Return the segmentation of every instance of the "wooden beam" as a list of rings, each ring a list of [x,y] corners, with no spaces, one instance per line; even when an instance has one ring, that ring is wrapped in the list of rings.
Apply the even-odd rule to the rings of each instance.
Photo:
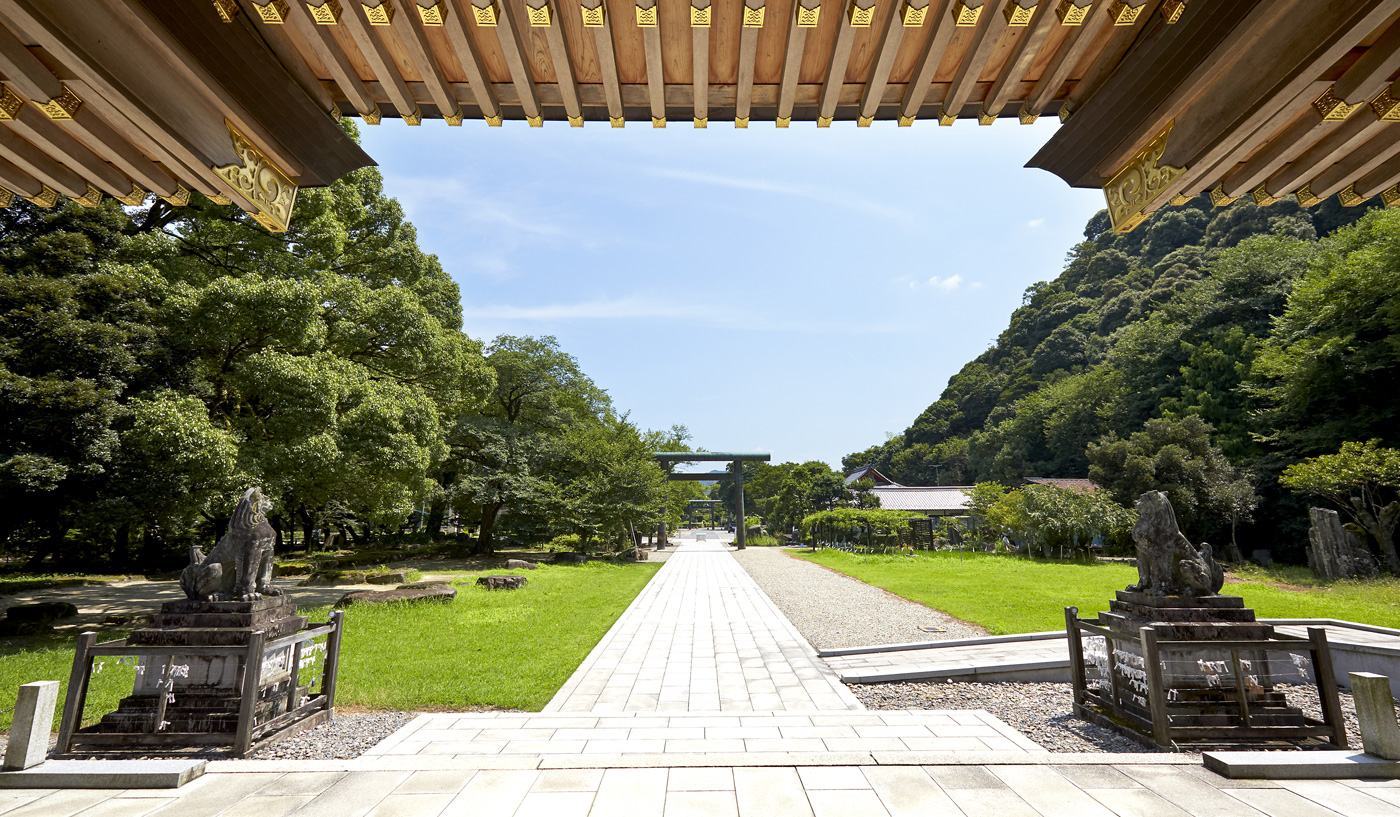
[[[1071,90],[1060,115],[1062,119],[1073,113],[1114,75],[1125,55],[1149,23],[1158,24],[1157,16],[1152,11],[1159,0],[1128,0],[1127,4],[1111,3],[1105,8],[1104,13],[1112,23],[1112,33],[1107,44],[1093,55],[1091,63]],[[1124,24],[1118,21],[1131,18],[1132,24]],[[1124,9],[1137,9],[1133,13]]]
[[[410,61],[427,87],[440,114],[449,125],[460,125],[462,121],[461,109],[449,88],[444,74],[433,53],[423,28],[425,11],[435,20],[449,14],[444,2],[427,11],[414,0],[403,0],[395,13],[389,15],[390,27],[376,26],[382,30],[391,30],[397,35]],[[380,7],[385,9],[394,8],[392,0],[382,0]]]
[[[346,5],[341,16],[341,24],[349,33],[375,77],[380,82],[400,117],[409,125],[421,125],[420,109],[409,93],[402,77],[392,57],[379,37],[372,31],[367,18],[368,9],[355,0],[344,0]]]
[[[22,137],[12,128],[0,126],[0,156],[15,164],[23,171],[59,193],[74,199],[81,198],[88,194],[89,183],[76,173]]]
[[[955,0],[931,0],[928,7],[933,28],[923,47],[918,67],[908,85],[900,107],[900,126],[908,126],[917,118],[931,87],[933,79],[957,26],[948,4]]]
[[[691,19],[692,47],[692,84],[694,91],[693,115],[695,128],[707,128],[708,120],[709,90],[709,58],[710,26],[713,20],[713,8],[715,0],[692,0],[689,4]],[[705,4],[702,8],[699,3]]]
[[[1365,175],[1354,184],[1355,192],[1364,199],[1369,199],[1400,183],[1400,156],[1396,156],[1389,159]]]
[[[298,34],[307,47],[329,71],[336,85],[367,123],[378,124],[380,112],[346,55],[334,38],[330,25],[319,24],[311,17],[312,12],[304,1],[293,4],[288,2],[293,7],[288,14],[291,28]],[[320,7],[325,15],[332,16],[334,8],[328,1]],[[340,14],[345,13],[342,6]]]
[[[853,19],[860,17],[867,20],[874,10],[874,0],[842,0],[842,14],[836,39],[829,57],[819,101],[817,127],[828,127],[834,117],[856,33]]]
[[[470,0],[454,0],[443,22],[444,28],[459,63],[467,79],[472,95],[488,124],[498,127],[501,123],[499,102],[487,75],[477,47],[467,27],[467,17],[471,8]]]
[[[1089,0],[1078,6],[1071,1],[1064,20],[1078,19],[1082,21],[1073,26],[1074,30],[1060,46],[1038,81],[1021,110],[1022,121],[1030,121],[1046,112],[1047,107],[1054,101],[1070,74],[1096,39],[1102,29],[1113,23],[1107,12],[1101,13],[1091,6],[1094,0]],[[1109,0],[1099,0],[1101,10]],[[1061,12],[1057,6],[1057,15]]]
[[[764,21],[765,7],[762,0],[745,0],[741,10],[744,17],[741,21],[740,50],[736,94],[735,128],[746,128],[749,122],[753,93],[753,86],[756,64],[758,36]]]
[[[637,23],[643,31],[649,103],[653,126],[664,128],[666,123],[666,106],[662,44],[659,23],[660,0],[650,0],[650,5],[642,5],[643,0],[636,7]]]
[[[774,125],[779,128],[787,128],[790,122],[795,101],[805,47],[808,36],[815,29],[821,8],[819,2],[807,5],[812,0],[793,0],[793,14],[789,15],[783,70],[780,77],[778,102]]]
[[[914,19],[922,20],[927,12],[927,1],[921,8],[903,6],[893,9],[887,18],[887,24],[879,43],[864,88],[858,113],[857,126],[864,127],[871,124],[880,104],[907,25],[911,26]],[[912,11],[913,15],[907,22],[905,17]],[[892,3],[896,0],[885,0]]]
[[[593,6],[595,17],[591,17],[588,11],[583,12],[586,27],[590,28],[593,33],[595,47],[598,54],[600,70],[610,122],[613,127],[623,127],[625,123],[625,115],[613,39],[613,26],[618,23],[614,19],[615,2],[604,0],[597,0],[597,5]],[[625,20],[620,24],[633,24],[632,20]]]
[[[36,108],[25,103],[7,87],[0,85],[0,107],[17,110],[7,124],[19,135],[35,146],[71,169],[79,172],[85,180],[116,197],[129,197],[132,192],[133,182]],[[12,106],[7,100],[19,103]]]
[[[510,10],[510,3],[505,0],[489,0],[489,4],[478,6],[483,9],[494,8],[497,36],[521,105],[531,127],[542,127],[542,110],[535,81],[530,67],[523,57],[527,51],[523,43],[521,27]]]
[[[264,23],[268,23],[268,18],[260,14],[242,14],[235,22],[255,32],[255,36],[269,48],[300,88],[321,107],[324,112],[330,112],[335,108],[332,98],[313,73],[302,55],[307,48],[299,32],[294,27],[286,25],[286,17],[291,17],[289,1],[287,14],[283,18],[283,24],[268,24],[258,27],[254,21],[255,16],[262,18]],[[267,5],[256,0],[244,0],[248,5],[254,8]],[[275,9],[281,11],[280,6]]]
[[[1033,9],[1033,17],[1025,34],[1017,39],[1000,73],[985,97],[979,116],[980,122],[1000,115],[1051,32],[1059,23],[1051,0],[1041,0]]]
[[[1373,171],[1400,152],[1400,128],[1384,128],[1365,143],[1352,150],[1339,161],[1316,176],[1305,186],[1313,196],[1324,199],[1341,191],[1349,185]]]
[[[551,6],[547,0],[526,0],[526,12],[531,18],[531,28],[543,28],[557,83],[561,92],[565,112],[571,127],[583,127],[583,121],[578,86],[560,15],[564,13],[562,3]],[[569,13],[575,13],[575,7],[570,4]],[[546,20],[547,24],[538,24],[537,20]]]
[[[939,125],[951,125],[957,118],[970,97],[983,69],[1001,36],[1008,26],[1007,15],[1001,12],[1001,2],[1014,3],[1018,0],[987,0],[983,7],[974,35],[952,81],[949,91],[942,104],[939,115]]]
[[[0,158],[0,184],[9,192],[27,199],[34,199],[43,195],[45,185],[40,181],[13,163],[4,158]]]

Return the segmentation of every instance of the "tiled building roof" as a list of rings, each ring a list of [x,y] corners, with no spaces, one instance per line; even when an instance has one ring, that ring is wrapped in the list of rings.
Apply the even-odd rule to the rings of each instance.
[[[874,487],[870,492],[880,499],[881,509],[899,510],[926,513],[941,513],[966,511],[970,487],[964,486],[910,487],[897,486]]]

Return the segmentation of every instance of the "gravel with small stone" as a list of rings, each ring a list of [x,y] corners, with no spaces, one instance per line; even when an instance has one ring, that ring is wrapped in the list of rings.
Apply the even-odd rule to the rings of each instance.
[[[383,712],[338,713],[334,720],[278,742],[248,756],[253,760],[326,760],[355,758],[411,721],[417,713],[395,711]]]

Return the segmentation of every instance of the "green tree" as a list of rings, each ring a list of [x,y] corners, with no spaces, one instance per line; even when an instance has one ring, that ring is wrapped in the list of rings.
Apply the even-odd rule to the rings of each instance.
[[[1288,467],[1282,472],[1280,483],[1294,491],[1316,495],[1334,503],[1368,534],[1392,573],[1400,576],[1400,560],[1395,541],[1395,532],[1400,517],[1400,450],[1382,447],[1378,439],[1365,442],[1345,442],[1337,453],[1313,457]]]

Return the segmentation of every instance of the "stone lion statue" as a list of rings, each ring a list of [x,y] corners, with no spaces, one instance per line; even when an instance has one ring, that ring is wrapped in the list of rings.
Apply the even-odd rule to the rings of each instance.
[[[1211,546],[1203,542],[1199,548],[1192,545],[1179,530],[1172,506],[1163,491],[1150,491],[1141,495],[1135,504],[1139,517],[1131,532],[1136,548],[1139,582],[1126,590],[1157,596],[1192,596],[1217,594],[1223,585],[1223,570],[1214,559]]]
[[[180,585],[188,598],[201,601],[254,601],[266,596],[279,596],[282,592],[271,585],[271,577],[276,533],[265,517],[272,505],[258,487],[251,487],[244,493],[233,513],[226,532],[206,557],[199,547],[191,547],[191,563],[181,573]]]

